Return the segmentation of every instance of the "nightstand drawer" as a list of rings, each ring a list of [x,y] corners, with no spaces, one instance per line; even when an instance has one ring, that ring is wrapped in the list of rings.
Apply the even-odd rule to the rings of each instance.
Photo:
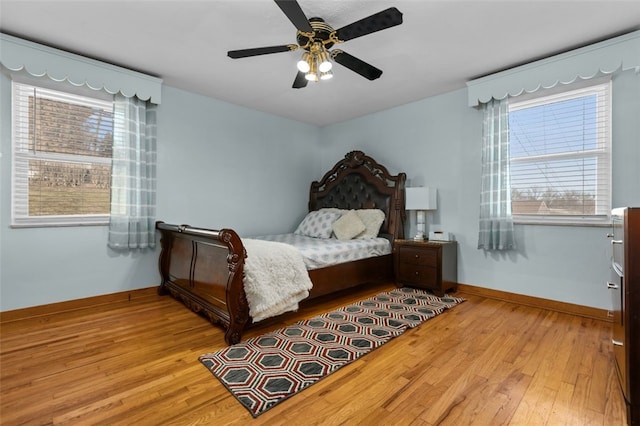
[[[437,266],[437,249],[429,249],[409,247],[399,247],[400,263],[406,263],[416,265],[428,265],[433,267]]]
[[[404,263],[400,265],[398,272],[398,280],[408,284],[415,284],[428,287],[434,287],[438,286],[438,272],[437,267],[414,265]]]

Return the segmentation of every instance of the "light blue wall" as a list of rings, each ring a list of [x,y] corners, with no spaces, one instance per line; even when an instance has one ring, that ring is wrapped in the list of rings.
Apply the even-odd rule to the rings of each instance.
[[[458,243],[458,278],[461,283],[605,309],[611,308],[610,296],[604,284],[608,278],[609,241],[606,237],[608,228],[587,227],[516,225],[519,248],[515,252],[504,254],[489,254],[476,249],[477,241],[480,189],[482,113],[467,106],[467,90],[460,90],[321,129],[323,167],[327,167],[344,151],[354,148],[361,149],[393,168],[407,172],[408,185],[436,187],[438,191],[438,211],[429,215],[428,220],[431,230],[444,230],[453,233]],[[613,137],[614,143],[613,206],[640,205],[640,74],[629,71],[613,78]],[[407,236],[414,232],[411,222]]]
[[[316,159],[320,150],[317,140],[317,127],[277,117],[190,93],[165,87],[159,120],[158,169],[158,219],[170,223],[182,223],[209,228],[230,227],[243,236],[271,233],[292,232],[307,211],[310,177],[321,173]]]
[[[163,102],[159,108],[158,145],[158,201],[157,216],[159,220],[205,227],[231,227],[243,235],[290,231],[306,213],[310,176],[320,173],[313,159],[318,156],[317,128],[167,87],[163,87]],[[0,151],[3,155],[0,161],[0,311],[8,310],[153,286],[160,282],[156,264],[160,249],[122,254],[107,249],[107,228],[103,226],[10,229],[10,134],[10,79],[0,73]]]

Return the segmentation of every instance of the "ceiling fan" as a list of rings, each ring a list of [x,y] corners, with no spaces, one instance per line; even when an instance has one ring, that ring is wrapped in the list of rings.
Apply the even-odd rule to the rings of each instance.
[[[402,14],[397,8],[392,7],[335,30],[321,18],[315,17],[308,19],[296,0],[273,0],[298,30],[296,36],[297,44],[290,44],[228,51],[228,57],[235,59],[282,52],[288,52],[300,49],[304,50],[301,60],[297,64],[298,70],[292,88],[304,88],[309,81],[315,81],[332,78],[330,58],[339,64],[370,80],[375,80],[381,76],[381,70],[339,49],[328,50],[336,44],[340,43],[378,31],[402,24]]]

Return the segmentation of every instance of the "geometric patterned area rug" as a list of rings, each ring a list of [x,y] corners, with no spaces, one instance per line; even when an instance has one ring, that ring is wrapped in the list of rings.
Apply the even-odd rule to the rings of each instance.
[[[216,352],[202,355],[198,358],[224,385],[252,415],[256,417],[293,395],[406,331],[464,301],[464,299],[450,296],[438,297],[425,290],[405,287],[382,293],[375,296],[261,336],[255,337]]]

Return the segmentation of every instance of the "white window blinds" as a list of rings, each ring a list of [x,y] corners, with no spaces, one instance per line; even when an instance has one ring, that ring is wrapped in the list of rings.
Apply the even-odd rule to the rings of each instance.
[[[513,215],[520,221],[544,217],[546,222],[551,220],[578,222],[605,220],[610,210],[611,191],[610,83],[607,82],[547,95],[541,92],[535,97],[521,100],[517,97],[509,102],[509,127],[512,206]]]
[[[113,101],[92,97],[83,96],[13,81],[13,225],[74,224],[108,224],[110,203],[111,159],[113,132]]]

